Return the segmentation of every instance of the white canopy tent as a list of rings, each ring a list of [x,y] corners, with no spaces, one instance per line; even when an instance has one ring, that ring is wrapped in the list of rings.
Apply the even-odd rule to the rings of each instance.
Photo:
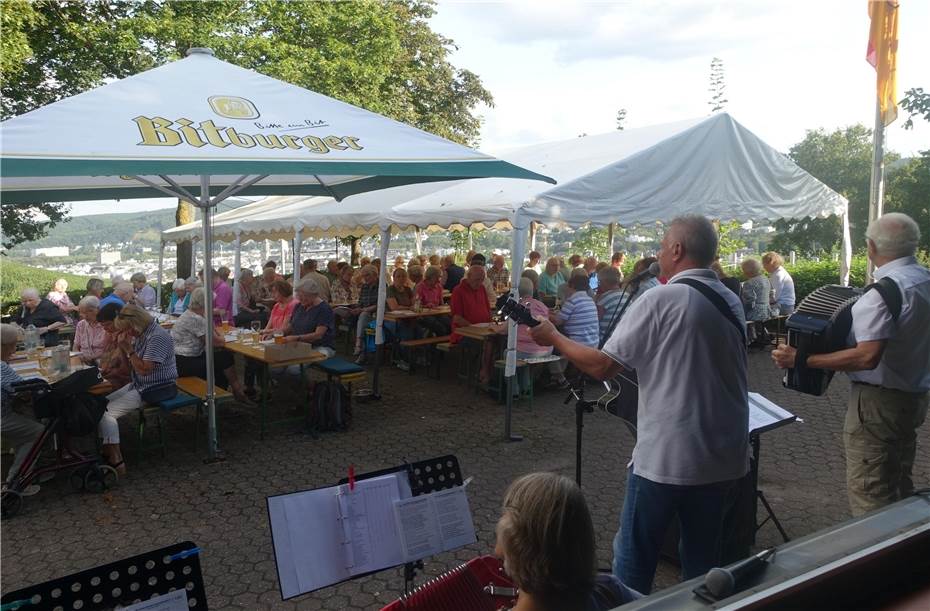
[[[0,197],[4,204],[168,196],[186,199],[203,209],[202,239],[204,247],[205,285],[210,286],[212,211],[218,203],[234,195],[326,195],[338,200],[349,195],[405,184],[493,176],[551,180],[444,139],[331,98],[216,59],[210,49],[190,49],[188,57],[36,109],[1,123]],[[209,450],[212,458],[217,452],[212,349],[206,349]],[[206,318],[213,319],[212,290],[206,291]],[[207,325],[206,346],[212,346],[213,325]]]
[[[513,228],[513,287],[518,285],[527,233],[531,221],[552,227],[618,224],[626,226],[666,221],[683,214],[700,214],[719,220],[768,220],[838,215],[843,227],[843,251],[840,282],[847,283],[851,254],[846,200],[724,113],[704,118],[528,146],[504,153],[506,160],[557,179],[557,187],[530,180],[492,178],[400,187],[347,198],[338,212],[323,197],[293,203],[292,215],[259,214],[253,219],[230,219],[230,227],[268,232],[268,236],[287,235],[299,225],[306,235],[367,235],[380,230],[384,256],[391,229],[441,230],[474,227]],[[514,373],[516,329],[513,323],[509,332],[506,376]],[[165,231],[165,237],[196,231],[196,224]],[[231,229],[217,228],[218,233],[230,235]]]
[[[422,228],[513,227],[512,286],[517,288],[522,268],[528,228],[533,221],[550,227],[618,224],[622,226],[668,221],[683,214],[699,214],[718,220],[769,220],[838,215],[842,226],[841,283],[848,283],[851,254],[847,200],[779,153],[724,112],[711,117],[530,146],[503,154],[504,159],[555,178],[559,184],[552,186],[522,180],[504,181],[492,178],[446,185],[433,193],[394,208],[390,217],[399,226],[416,225]],[[510,321],[505,375],[512,380],[516,362],[516,324]],[[510,438],[510,395],[509,391],[504,436]]]

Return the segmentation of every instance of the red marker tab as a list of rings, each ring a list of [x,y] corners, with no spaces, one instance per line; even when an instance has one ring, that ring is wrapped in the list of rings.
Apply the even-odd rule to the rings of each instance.
[[[350,464],[348,471],[348,482],[350,491],[354,491],[355,485],[355,475],[354,464]]]

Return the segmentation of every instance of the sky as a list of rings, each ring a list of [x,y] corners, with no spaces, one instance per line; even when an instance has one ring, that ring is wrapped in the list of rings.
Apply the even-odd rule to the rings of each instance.
[[[482,106],[476,110],[484,119],[479,149],[495,155],[514,147],[615,130],[617,110],[626,109],[626,129],[706,116],[710,113],[708,85],[711,58],[721,58],[725,72],[727,113],[783,153],[804,138],[806,130],[820,128],[831,130],[857,123],[873,126],[875,111],[875,71],[865,60],[869,23],[865,0],[749,0],[722,2],[709,0],[584,2],[534,0],[530,2],[440,1],[430,26],[457,44],[450,59],[454,66],[475,72],[495,98],[494,108]],[[911,87],[930,89],[930,35],[930,0],[902,0],[899,14],[898,97]],[[908,156],[930,147],[930,125],[919,120],[912,131],[901,128],[907,113],[899,109],[899,119],[886,129],[886,148]],[[119,202],[86,202],[73,206],[72,215],[140,211],[174,206],[174,199],[152,199]]]

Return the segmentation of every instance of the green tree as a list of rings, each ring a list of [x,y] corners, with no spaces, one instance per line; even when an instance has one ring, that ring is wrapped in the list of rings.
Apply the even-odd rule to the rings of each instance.
[[[887,168],[886,175],[887,188],[883,209],[887,212],[893,211],[905,213],[915,220],[921,229],[920,249],[930,252],[930,150],[922,151],[920,157],[903,160]]]
[[[733,254],[746,247],[746,241],[738,234],[741,230],[741,223],[737,221],[719,223],[718,230],[718,255],[722,257]]]
[[[849,200],[849,213],[853,247],[857,249],[864,247],[864,232],[867,225],[870,177],[872,157],[872,131],[860,124],[828,132],[824,129],[808,130],[804,139],[790,148],[789,156],[802,168]],[[834,217],[793,220],[778,220],[775,225],[778,235],[773,239],[772,248],[783,251],[795,250],[806,255],[829,252],[837,246],[841,237],[841,228],[838,220]],[[886,163],[891,164],[900,157],[890,150],[885,156]]]
[[[467,145],[477,144],[482,119],[474,111],[479,104],[493,105],[493,98],[473,72],[455,68],[448,60],[455,43],[429,29],[428,19],[435,13],[434,0],[415,0],[335,2],[291,2],[283,0],[235,0],[184,2],[121,0],[98,1],[42,0],[30,2],[4,0],[1,116],[7,118],[120,78],[181,58],[190,47],[212,47],[218,58],[348,102]],[[23,11],[8,17],[7,5],[14,3]]]
[[[909,114],[908,118],[903,125],[905,129],[913,129],[913,119],[917,117],[930,122],[930,93],[925,93],[923,88],[912,88],[905,92],[905,95],[899,103]]]
[[[600,227],[588,226],[575,232],[575,237],[571,245],[572,253],[576,253],[587,256],[594,256],[601,260],[608,260],[611,255],[608,240],[608,231],[606,227]]]

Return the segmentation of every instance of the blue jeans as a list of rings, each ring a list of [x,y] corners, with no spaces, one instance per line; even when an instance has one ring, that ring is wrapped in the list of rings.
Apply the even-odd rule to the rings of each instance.
[[[651,591],[659,554],[669,526],[677,514],[680,524],[681,537],[679,547],[683,579],[687,580],[702,575],[719,563],[724,516],[729,492],[736,480],[697,486],[682,486],[657,483],[634,474],[630,467],[620,526],[613,542],[613,573],[626,585],[644,594]]]

